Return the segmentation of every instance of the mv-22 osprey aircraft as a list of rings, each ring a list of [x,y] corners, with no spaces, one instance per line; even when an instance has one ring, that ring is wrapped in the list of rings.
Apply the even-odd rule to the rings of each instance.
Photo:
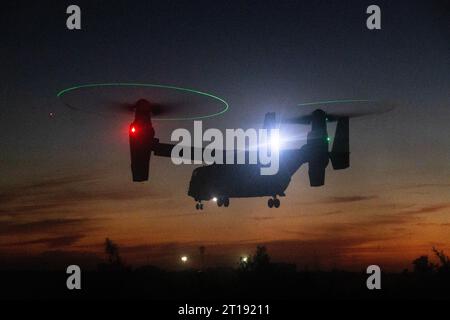
[[[191,178],[188,191],[188,195],[196,201],[196,210],[204,209],[202,201],[214,200],[218,206],[228,207],[230,203],[230,198],[269,197],[267,204],[271,208],[280,206],[280,201],[278,197],[283,197],[293,175],[304,164],[308,164],[309,183],[313,187],[323,186],[325,182],[325,171],[330,161],[334,170],[347,169],[350,165],[349,154],[349,118],[359,114],[349,114],[327,113],[321,109],[317,109],[307,115],[289,119],[283,122],[295,124],[311,125],[311,129],[307,136],[307,142],[300,149],[280,150],[279,155],[279,172],[274,175],[260,175],[261,164],[217,164],[207,165],[194,169]],[[135,120],[130,124],[129,136],[131,159],[131,166],[133,181],[147,181],[149,177],[149,163],[152,152],[155,156],[170,157],[174,144],[160,143],[155,134],[151,119],[161,108],[142,98],[131,107],[135,114]],[[335,135],[331,151],[329,151],[330,140],[326,125],[331,122],[337,122]],[[264,128],[269,129],[276,127],[275,113],[267,113],[264,120]]]

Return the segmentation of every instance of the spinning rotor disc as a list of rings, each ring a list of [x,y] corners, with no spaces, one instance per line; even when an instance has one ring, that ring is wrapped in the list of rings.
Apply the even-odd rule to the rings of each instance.
[[[215,117],[223,114],[228,111],[229,107],[228,103],[224,99],[209,93],[187,88],[156,84],[136,83],[102,83],[98,84],[87,84],[70,87],[60,91],[57,95],[69,109],[90,114],[94,114],[102,116],[119,116],[125,113],[134,113],[137,105],[146,105],[150,109],[153,116],[152,120],[165,121],[198,120]],[[83,96],[73,94],[83,91]]]

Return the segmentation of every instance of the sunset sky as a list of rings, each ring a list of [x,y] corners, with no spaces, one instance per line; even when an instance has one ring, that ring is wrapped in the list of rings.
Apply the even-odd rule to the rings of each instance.
[[[211,266],[236,266],[240,256],[252,254],[257,244],[265,244],[274,261],[295,263],[300,267],[341,268],[360,270],[373,263],[394,271],[410,267],[412,260],[422,254],[431,255],[433,245],[450,254],[450,11],[447,1],[376,1],[382,11],[382,30],[370,31],[366,28],[366,8],[374,1],[238,1],[222,4],[203,1],[145,1],[132,3],[126,1],[77,1],[82,11],[82,31],[68,31],[65,26],[67,1],[49,5],[21,1],[5,4],[1,14],[2,30],[0,111],[0,268],[54,267],[67,262],[93,266],[103,257],[103,241],[107,236],[117,242],[126,261],[133,265],[151,264],[169,268],[178,268],[180,255],[190,255],[193,267],[198,263],[199,246],[205,246],[207,264]],[[394,102],[397,109],[385,114],[352,120],[350,125],[351,167],[340,172],[327,168],[326,186],[310,189],[305,165],[295,174],[279,209],[267,209],[267,198],[231,199],[230,208],[220,208],[207,202],[204,211],[196,211],[194,200],[186,195],[193,166],[174,166],[169,159],[153,157],[150,164],[151,177],[148,183],[131,183],[127,129],[132,117],[104,117],[71,111],[55,95],[61,90],[74,85],[101,82],[133,82],[166,84],[197,89],[218,95],[230,104],[229,112],[220,117],[204,121],[204,126],[222,129],[260,127],[266,112],[274,111],[281,115],[296,114],[299,103],[335,99],[376,99]],[[96,108],[103,96],[133,100],[136,94],[151,95],[151,90],[130,91],[111,88],[107,90],[81,90],[65,97],[87,108]],[[167,143],[172,129],[193,127],[192,121],[155,122],[158,138]],[[284,128],[286,135],[306,135],[308,127]]]

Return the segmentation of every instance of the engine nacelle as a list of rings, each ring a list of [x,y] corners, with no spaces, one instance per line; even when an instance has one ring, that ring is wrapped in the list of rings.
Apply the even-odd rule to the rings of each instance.
[[[327,131],[326,117],[326,113],[321,110],[317,110],[312,113],[311,121],[312,127],[311,133],[310,131],[307,136],[308,156],[308,164],[309,168],[308,173],[311,187],[316,187],[324,185],[325,181],[325,170],[329,162],[329,155],[328,151],[329,143],[329,139]]]
[[[131,166],[133,181],[138,182],[147,181],[149,177],[149,165],[152,148],[153,141],[155,133],[153,128],[150,122],[139,122],[135,121],[130,125],[129,132],[130,153],[131,159]]]
[[[326,166],[323,166],[325,165],[319,163],[309,162],[309,166],[308,173],[311,187],[318,187],[324,185],[325,181],[325,176]]]
[[[349,148],[349,117],[343,117],[338,120],[332,151],[330,154],[330,158],[332,162],[333,168],[336,170],[340,170],[348,168],[350,165],[350,161],[349,154],[350,156]]]

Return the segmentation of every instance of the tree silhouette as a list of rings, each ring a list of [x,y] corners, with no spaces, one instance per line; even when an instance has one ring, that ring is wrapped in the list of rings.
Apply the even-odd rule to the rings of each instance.
[[[121,258],[119,254],[119,249],[118,245],[108,238],[106,238],[104,243],[105,253],[106,253],[108,257],[108,261],[110,265],[121,266],[122,262]]]
[[[263,271],[267,271],[270,266],[270,257],[265,246],[257,246],[256,251],[256,252],[248,261],[248,263],[243,263],[245,262],[241,260],[241,261],[240,265],[242,270],[254,271],[258,272]]]
[[[266,266],[270,264],[270,257],[267,252],[267,250],[265,246],[258,246],[256,252],[255,256],[253,257],[253,261],[255,265],[260,266]]]
[[[444,254],[444,251],[440,251],[433,247],[433,251],[436,255],[438,258],[440,262],[438,269],[439,272],[443,272],[447,273],[450,272],[450,261],[449,257]]]
[[[420,257],[416,259],[412,262],[414,266],[414,272],[417,274],[422,275],[429,274],[433,271],[434,267],[434,265],[433,264],[429,262],[428,256],[420,256]]]

